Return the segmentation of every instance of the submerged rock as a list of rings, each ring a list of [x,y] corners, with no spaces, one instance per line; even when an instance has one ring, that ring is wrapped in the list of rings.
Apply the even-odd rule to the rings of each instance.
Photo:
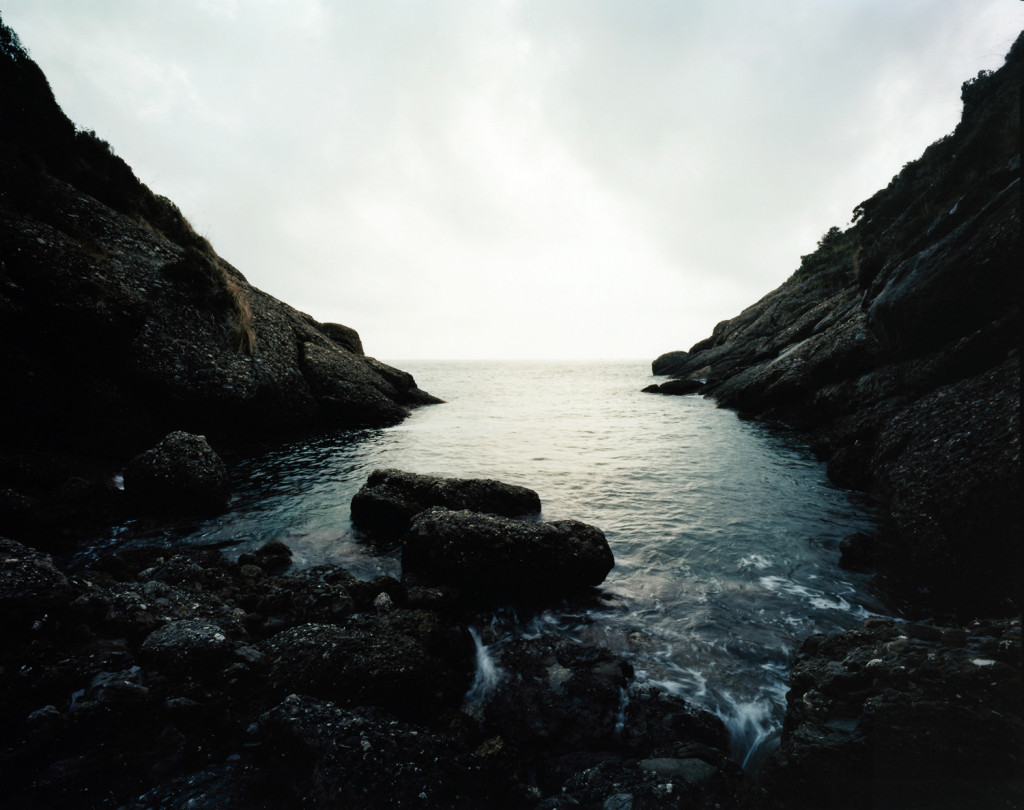
[[[226,465],[209,445],[205,437],[179,431],[169,434],[155,447],[133,458],[126,467],[124,475],[125,492],[142,508],[165,511],[204,513],[220,511],[227,505],[231,491],[230,479]]]
[[[434,507],[417,515],[402,542],[402,573],[427,584],[448,584],[456,587],[470,599],[493,603],[502,600],[520,601],[574,595],[600,585],[614,565],[614,558],[603,532],[595,527],[572,519],[546,523]]]
[[[357,527],[368,534],[396,539],[408,530],[413,516],[433,506],[439,506],[454,510],[468,510],[511,517],[539,513],[541,509],[540,499],[537,493],[527,488],[490,479],[465,479],[430,476],[389,469],[382,469],[371,472],[366,484],[356,493],[351,502],[352,520]]]

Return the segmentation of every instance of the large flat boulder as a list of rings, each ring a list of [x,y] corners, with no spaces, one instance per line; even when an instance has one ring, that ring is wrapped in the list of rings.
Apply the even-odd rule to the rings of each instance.
[[[413,516],[434,506],[439,506],[454,510],[468,510],[511,517],[540,513],[541,507],[540,498],[536,492],[527,488],[490,479],[465,479],[430,476],[392,469],[380,469],[372,472],[367,482],[353,498],[351,505],[352,520],[359,529],[372,536],[398,538],[409,528]]]
[[[487,602],[499,600],[524,601],[577,594],[598,586],[614,566],[614,557],[602,530],[576,520],[562,520],[549,523],[487,515],[466,510],[454,511],[440,507],[434,507],[415,516],[409,532],[403,537],[402,559],[403,573],[425,583],[452,585],[470,599]]]

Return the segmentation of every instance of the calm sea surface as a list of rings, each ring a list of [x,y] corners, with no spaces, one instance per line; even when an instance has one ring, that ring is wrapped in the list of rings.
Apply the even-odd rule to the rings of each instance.
[[[349,501],[374,468],[388,467],[446,476],[494,478],[536,489],[543,502],[543,520],[576,518],[604,529],[617,563],[605,584],[603,607],[552,610],[528,619],[508,615],[479,618],[503,639],[517,633],[553,632],[601,643],[630,658],[641,681],[664,688],[720,715],[731,730],[736,757],[753,767],[775,745],[782,718],[788,665],[800,641],[811,633],[855,626],[869,615],[886,611],[868,595],[866,578],[838,569],[838,544],[847,534],[872,528],[874,516],[867,501],[830,485],[821,464],[797,438],[744,420],[702,398],[650,395],[639,391],[652,381],[648,362],[581,363],[399,362],[423,387],[448,403],[419,409],[400,426],[314,439],[234,463],[236,493],[229,511],[174,540],[193,543],[235,542],[231,554],[280,538],[293,549],[297,566],[336,561],[361,577],[401,573],[396,557],[362,544],[350,524]]]

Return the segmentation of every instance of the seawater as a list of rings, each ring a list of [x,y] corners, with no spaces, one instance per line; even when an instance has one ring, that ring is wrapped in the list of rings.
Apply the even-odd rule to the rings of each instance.
[[[812,632],[849,628],[886,609],[871,598],[865,578],[837,568],[839,541],[853,532],[871,530],[876,518],[869,501],[829,484],[822,465],[798,436],[743,419],[698,396],[660,396],[640,392],[652,380],[647,362],[396,362],[413,374],[421,387],[446,400],[446,404],[420,408],[398,427],[325,435],[233,461],[235,493],[228,512],[167,539],[180,543],[228,545],[236,554],[276,538],[291,546],[297,567],[336,562],[362,578],[401,573],[396,550],[369,547],[350,524],[349,501],[373,469],[387,467],[446,476],[493,478],[534,488],[542,498],[544,520],[576,518],[603,529],[617,559],[597,604],[585,608],[565,606],[526,618],[507,613],[479,617],[497,637],[490,650],[515,634],[560,633],[609,647],[632,661],[639,682],[676,694],[721,716],[730,730],[736,759],[753,769],[776,744],[784,711],[789,663],[800,642]],[[489,654],[474,628],[479,655]]]

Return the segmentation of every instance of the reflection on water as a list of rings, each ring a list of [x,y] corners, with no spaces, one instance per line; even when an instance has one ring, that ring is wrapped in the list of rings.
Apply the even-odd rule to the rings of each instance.
[[[400,573],[397,558],[364,545],[349,521],[349,502],[373,468],[388,467],[449,476],[495,478],[538,490],[545,520],[575,518],[602,527],[616,556],[616,566],[605,585],[602,604],[584,611],[552,611],[525,624],[504,620],[505,633],[560,632],[605,645],[631,658],[640,678],[718,713],[731,729],[738,759],[755,764],[774,743],[781,722],[789,661],[799,642],[812,632],[853,626],[870,613],[884,610],[867,593],[864,578],[837,569],[838,542],[852,532],[869,530],[874,518],[866,502],[831,486],[810,450],[791,437],[743,420],[699,397],[669,397],[639,393],[651,381],[646,363],[404,363],[423,388],[447,400],[447,404],[420,409],[398,427],[315,438],[234,463],[235,494],[228,512],[174,537],[175,542],[234,544],[228,553],[238,553],[275,538],[290,545],[300,566],[334,561],[361,577]]]

